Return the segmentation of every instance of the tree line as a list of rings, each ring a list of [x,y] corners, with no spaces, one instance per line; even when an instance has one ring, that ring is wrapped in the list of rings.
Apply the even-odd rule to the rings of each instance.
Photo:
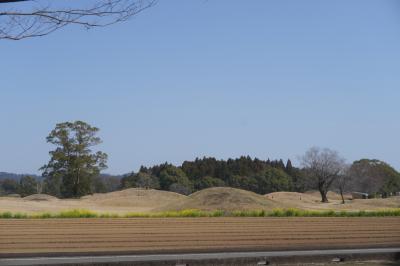
[[[249,190],[257,193],[264,194],[276,191],[293,191],[295,187],[300,185],[291,175],[295,176],[296,169],[291,166],[291,162],[289,159],[286,164],[281,160],[265,161],[257,159],[253,159],[248,156],[236,159],[222,160],[218,160],[214,158],[204,158],[193,161],[185,161],[181,166],[176,166],[166,163],[148,168],[142,166],[138,172],[129,174],[123,177],[121,181],[123,188],[136,187],[150,188],[167,190],[183,194],[188,194],[206,188],[220,186],[227,186]]]
[[[378,160],[364,159],[348,164],[336,151],[314,147],[308,150],[300,159],[300,167],[295,167],[290,159],[286,161],[281,160],[263,160],[246,156],[234,159],[220,160],[210,157],[198,158],[193,161],[186,161],[177,166],[166,162],[162,164],[149,167],[141,166],[139,171],[120,176],[102,175],[101,171],[107,168],[107,153],[92,150],[95,146],[101,143],[101,139],[97,135],[99,129],[81,121],[58,123],[47,138],[47,142],[55,145],[55,149],[49,152],[50,158],[49,162],[41,167],[43,179],[39,180],[29,176],[24,177],[18,181],[6,179],[0,182],[0,193],[4,194],[17,193],[23,196],[38,193],[44,193],[63,198],[75,198],[89,194],[107,192],[134,187],[141,188],[168,190],[186,195],[205,188],[226,186],[243,189],[263,194],[279,191],[285,191],[304,192],[308,190],[319,190],[323,203],[328,201],[327,194],[328,190],[335,190],[341,193],[352,191],[364,192],[374,196],[378,194],[384,197],[400,191],[400,173],[386,163]]]

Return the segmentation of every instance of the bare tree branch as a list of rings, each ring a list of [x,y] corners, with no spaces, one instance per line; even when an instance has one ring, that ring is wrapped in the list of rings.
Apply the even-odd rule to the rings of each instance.
[[[102,27],[124,21],[152,6],[158,1],[156,0],[102,0],[68,1],[54,1],[51,4],[43,5],[44,1],[38,0],[34,1],[20,0],[0,0],[0,39],[20,40],[25,38],[43,36],[51,33],[59,29],[68,25],[78,25],[88,29],[96,27]],[[8,2],[29,2],[31,3],[4,4]]]
[[[335,181],[343,171],[345,164],[344,158],[340,157],[338,153],[327,148],[323,149],[317,147],[313,147],[307,151],[305,155],[300,158],[303,166],[306,172],[313,183],[314,187],[318,189],[321,195],[322,202],[328,202],[327,194],[330,188]]]
[[[31,0],[0,0],[0,3],[5,3],[16,2],[20,2],[29,1]]]

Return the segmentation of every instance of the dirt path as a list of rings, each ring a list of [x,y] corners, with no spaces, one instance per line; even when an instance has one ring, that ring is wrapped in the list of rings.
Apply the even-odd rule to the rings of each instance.
[[[45,254],[82,253],[165,253],[175,252],[252,251],[347,248],[398,247],[400,243],[400,218],[271,218],[163,218],[123,219],[60,219],[38,220],[0,220],[0,256],[5,256],[30,253]]]

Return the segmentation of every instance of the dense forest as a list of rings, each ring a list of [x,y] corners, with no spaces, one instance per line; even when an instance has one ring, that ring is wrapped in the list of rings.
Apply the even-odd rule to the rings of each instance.
[[[141,167],[138,173],[132,173],[123,177],[122,180],[122,188],[133,187],[146,187],[172,191],[184,194],[188,194],[205,188],[219,186],[227,186],[249,190],[258,193],[263,194],[275,191],[291,191],[296,190],[301,191],[305,188],[302,180],[300,171],[293,167],[290,160],[285,163],[281,160],[265,161],[257,159],[253,159],[248,156],[236,159],[220,160],[213,158],[207,158],[197,159],[193,161],[186,161],[180,166],[176,166],[166,163],[148,168],[146,167]]]

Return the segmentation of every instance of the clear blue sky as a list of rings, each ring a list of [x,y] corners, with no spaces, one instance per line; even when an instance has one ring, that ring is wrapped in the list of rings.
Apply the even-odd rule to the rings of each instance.
[[[46,136],[56,123],[69,120],[83,120],[101,128],[100,134],[104,142],[100,148],[109,154],[109,169],[105,172],[118,174],[136,170],[141,165],[150,165],[167,161],[176,163],[204,156],[224,158],[248,155],[262,158],[295,158],[314,145],[338,150],[349,162],[365,157],[381,159],[400,169],[400,1],[370,0],[307,1],[263,0],[242,1],[226,0],[160,0],[159,4],[127,22],[105,28],[87,31],[79,28],[69,27],[45,37],[20,41],[0,41],[0,170],[21,173],[37,173],[37,169],[47,162],[50,147],[45,141]]]

